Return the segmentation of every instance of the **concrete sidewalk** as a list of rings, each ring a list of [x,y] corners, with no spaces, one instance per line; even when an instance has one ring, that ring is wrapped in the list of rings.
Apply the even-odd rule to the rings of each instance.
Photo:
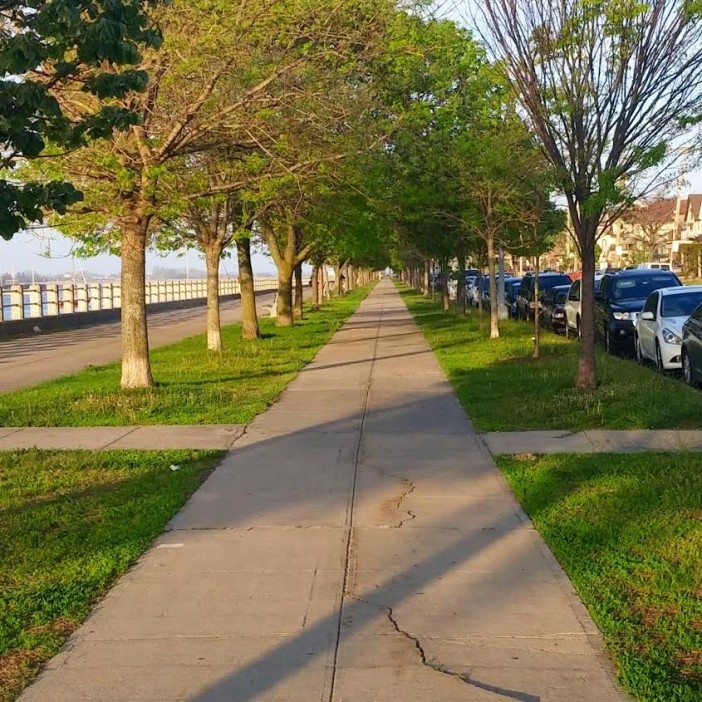
[[[51,449],[84,449],[88,450],[127,449],[155,450],[162,449],[211,449],[226,450],[231,448],[234,443],[244,432],[245,425],[158,425],[152,426],[94,427],[28,427],[24,428],[0,427],[0,450],[26,449],[30,448]]]
[[[391,283],[384,281],[270,410],[251,423],[227,457],[134,568],[119,581],[21,701],[136,700],[339,702],[485,701],[606,702],[625,699],[614,684],[594,626],[561,569],[523,513],[467,419],[430,350]]]
[[[570,453],[634,453],[650,451],[702,451],[702,430],[587,430],[578,432],[560,431],[530,431],[494,432],[481,435],[492,455],[528,453],[539,454]]]

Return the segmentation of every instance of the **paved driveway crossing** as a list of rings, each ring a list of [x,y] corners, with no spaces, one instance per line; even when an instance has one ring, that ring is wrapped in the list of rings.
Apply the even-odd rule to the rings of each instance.
[[[463,412],[434,357],[390,281],[382,281],[345,326],[267,412],[252,422],[221,464],[136,566],[117,584],[40,679],[23,694],[22,701],[139,700],[338,702],[484,701],[605,702],[624,699],[613,682],[597,632],[562,571],[521,510]]]

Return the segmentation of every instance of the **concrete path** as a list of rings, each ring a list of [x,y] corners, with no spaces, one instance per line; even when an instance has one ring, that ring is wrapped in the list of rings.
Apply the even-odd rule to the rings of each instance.
[[[82,449],[93,450],[116,449],[138,449],[147,450],[170,449],[230,449],[234,443],[244,433],[245,425],[169,425],[163,426],[85,427],[32,427],[24,428],[0,427],[0,450],[37,448],[46,449]]]
[[[119,581],[36,683],[21,698],[22,702],[58,702],[136,700],[340,702],[487,701],[609,702],[623,699],[612,679],[597,632],[562,571],[516,502],[478,436],[473,431],[435,359],[391,283],[384,280],[271,409],[251,423],[228,456],[135,567]]]
[[[0,341],[0,392],[6,392],[78,372],[89,365],[102,365],[118,361],[121,356],[120,325],[118,321],[96,325]],[[149,339],[151,348],[156,348],[205,331],[205,306],[149,314]],[[222,324],[231,324],[240,321],[240,303],[238,299],[221,304]],[[257,295],[259,313],[274,300],[274,292]]]
[[[526,453],[541,454],[566,453],[633,453],[651,451],[702,451],[702,430],[589,430],[578,432],[560,431],[531,431],[497,432],[483,434],[482,438],[493,455]]]

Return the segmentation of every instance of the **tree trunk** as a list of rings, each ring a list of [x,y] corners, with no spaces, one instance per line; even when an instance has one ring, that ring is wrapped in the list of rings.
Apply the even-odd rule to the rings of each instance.
[[[207,338],[207,349],[213,351],[222,351],[219,293],[219,269],[222,250],[222,246],[217,240],[203,246],[205,255],[207,278],[206,290],[207,294],[207,320],[206,324]]]
[[[347,274],[346,281],[347,285],[347,289],[350,293],[355,290],[354,283],[354,266],[348,263],[347,268]],[[406,283],[406,278],[403,274],[403,279]]]
[[[338,263],[334,264],[335,284],[335,292],[338,297],[342,294],[341,285],[341,268]]]
[[[303,293],[302,270],[302,264],[300,263],[295,268],[294,276],[295,282],[295,290],[294,313],[295,319],[303,319],[304,314]]]
[[[580,327],[581,335],[579,351],[578,368],[576,379],[576,386],[581,389],[595,389],[597,385],[595,343],[594,302],[595,246],[595,234],[586,233],[584,237],[579,234],[578,238],[581,243],[582,253],[581,313]]]
[[[136,214],[133,218],[123,224],[121,243],[121,331],[122,353],[121,387],[127,389],[152,387],[154,383],[150,365],[147,320],[146,315],[145,274],[146,226]]]
[[[540,294],[539,283],[540,261],[540,257],[537,253],[535,257],[534,288],[534,320],[535,328],[534,339],[533,358],[539,358],[540,354],[540,307],[539,300]]]
[[[312,308],[316,310],[319,309],[320,303],[319,297],[319,293],[318,266],[315,265],[313,268],[310,283],[311,281],[312,303]]]
[[[444,312],[448,311],[450,307],[450,303],[448,289],[448,263],[447,259],[442,259],[441,264],[441,292],[442,308]]]
[[[321,267],[323,288],[322,291],[324,301],[328,301],[331,297],[330,292],[329,280],[327,266],[326,261],[323,261]]]
[[[260,338],[260,331],[257,313],[251,256],[250,238],[243,237],[236,240],[241,302],[242,338],[249,340]]]
[[[284,266],[278,269],[278,286],[277,309],[277,326],[293,326],[293,284],[292,286],[293,270],[286,266]]]
[[[459,254],[458,259],[459,267],[457,285],[457,306],[461,314],[465,316],[465,257],[463,254]]]
[[[430,292],[430,264],[429,259],[425,259],[423,267],[423,278],[422,293],[424,297],[429,296]]]
[[[495,264],[495,260],[494,233],[488,233],[486,241],[487,245],[487,250],[489,285],[490,311],[490,338],[493,339],[499,338],[500,334],[499,327],[499,314],[497,292],[497,286]]]

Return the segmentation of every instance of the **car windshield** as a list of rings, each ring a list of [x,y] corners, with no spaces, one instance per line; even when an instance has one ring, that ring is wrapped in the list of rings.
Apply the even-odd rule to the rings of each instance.
[[[650,276],[630,276],[614,277],[612,281],[611,294],[613,300],[617,301],[628,300],[645,299],[653,291],[665,287],[671,287],[676,285],[677,280],[669,275],[652,275]]]
[[[702,303],[702,291],[693,291],[671,295],[664,295],[661,304],[661,317],[689,317],[700,303]]]
[[[539,276],[539,285],[540,291],[544,291],[558,286],[564,285],[568,285],[571,283],[570,278],[564,275],[562,276],[553,276],[549,275],[549,276],[543,278]]]

